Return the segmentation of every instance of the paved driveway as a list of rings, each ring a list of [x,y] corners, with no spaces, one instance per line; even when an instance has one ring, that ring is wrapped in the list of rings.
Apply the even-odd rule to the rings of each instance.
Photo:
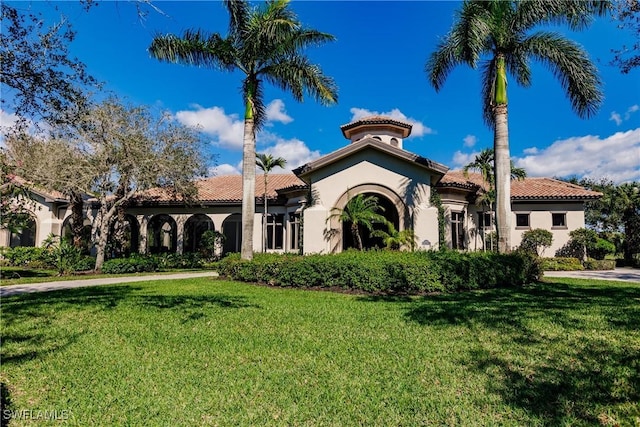
[[[628,268],[617,268],[613,270],[603,270],[595,271],[591,270],[577,271],[548,271],[544,272],[544,277],[567,277],[585,279],[610,280],[640,283],[640,269]]]
[[[213,277],[219,275],[215,272],[209,270],[204,272],[192,272],[171,274],[121,277],[98,278],[51,282],[0,286],[0,297],[28,293],[41,292],[82,287],[136,282],[194,278],[203,277]]]

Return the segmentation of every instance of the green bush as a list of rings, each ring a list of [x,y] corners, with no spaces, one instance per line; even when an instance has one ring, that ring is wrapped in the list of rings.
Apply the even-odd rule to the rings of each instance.
[[[579,259],[574,257],[556,257],[552,258],[541,258],[541,266],[542,270],[547,271],[573,271],[584,270],[584,267]]]
[[[149,257],[154,257],[160,269],[185,269],[202,268],[203,262],[201,255],[197,253],[187,253],[183,254],[171,253],[169,254],[149,255]]]
[[[57,264],[57,258],[51,250],[41,247],[15,247],[13,248],[9,248],[3,253],[4,258],[8,261],[10,266],[15,266],[33,268],[55,268]]]
[[[598,260],[604,260],[607,255],[615,254],[616,250],[615,244],[607,240],[598,237],[596,242],[594,246],[588,250],[588,255]]]
[[[536,281],[542,272],[535,257],[524,253],[501,255],[493,253],[460,253],[456,251],[402,252],[380,251],[346,251],[339,254],[301,256],[297,255],[255,254],[253,261],[243,261],[237,254],[229,255],[217,264],[219,274],[241,281],[266,283],[279,286],[337,288],[370,292],[395,292],[408,293],[488,288],[499,286],[520,285]]]
[[[153,272],[158,270],[158,263],[155,257],[134,255],[133,254],[128,258],[116,258],[105,261],[102,267],[102,273],[109,274],[123,274],[145,272]]]
[[[584,263],[584,268],[587,270],[613,270],[616,266],[616,260],[600,260],[588,258]]]

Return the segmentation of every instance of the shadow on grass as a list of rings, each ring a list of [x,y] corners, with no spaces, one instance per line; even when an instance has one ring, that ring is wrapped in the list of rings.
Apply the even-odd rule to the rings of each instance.
[[[10,391],[8,387],[4,382],[0,382],[0,427],[8,426],[11,419],[11,412],[13,409],[13,404],[11,399],[11,395]]]
[[[461,357],[460,363],[489,377],[487,389],[499,394],[510,405],[524,409],[550,425],[577,424],[598,424],[611,408],[624,408],[616,415],[632,424],[640,412],[640,343],[637,337],[640,329],[640,287],[599,285],[571,286],[559,283],[547,283],[529,287],[434,295],[412,299],[410,303],[403,297],[384,297],[386,301],[406,304],[408,321],[431,326],[464,326],[470,330],[475,341]],[[373,301],[380,298],[362,298]]]
[[[259,306],[251,304],[241,297],[215,294],[207,295],[179,295],[147,294],[144,287],[133,285],[116,285],[110,286],[88,287],[4,297],[2,303],[0,357],[3,363],[19,363],[42,357],[49,353],[62,350],[77,341],[80,336],[90,332],[90,328],[83,328],[81,323],[75,324],[69,321],[69,315],[81,317],[81,312],[110,312],[123,304],[141,310],[170,310],[180,316],[182,323],[195,321],[206,317],[208,311],[214,308],[235,309],[248,307],[259,308]],[[66,322],[57,321],[66,316]],[[114,313],[114,322],[118,315]]]

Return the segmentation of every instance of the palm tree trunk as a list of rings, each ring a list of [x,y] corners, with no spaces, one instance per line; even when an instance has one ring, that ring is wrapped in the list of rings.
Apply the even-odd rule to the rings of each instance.
[[[358,250],[362,251],[363,249],[363,244],[362,239],[360,235],[359,228],[357,224],[352,223],[351,226],[352,232],[354,237],[355,243],[358,249]]]
[[[507,116],[507,106],[500,106],[495,108],[495,134],[494,138],[495,150],[495,168],[496,190],[496,218],[498,238],[498,249],[499,253],[508,253],[511,248],[510,238],[511,228],[510,177],[510,165],[509,146]]]
[[[254,121],[252,117],[245,118],[243,148],[243,169],[242,173],[243,179],[242,220],[241,258],[245,260],[251,260],[253,257],[253,235],[255,208],[255,166],[256,162],[255,149],[255,136]]]
[[[494,141],[496,198],[496,217],[498,237],[498,253],[508,253],[511,248],[510,240],[511,224],[510,186],[511,170],[509,147],[508,125],[507,114],[507,91],[506,68],[504,55],[499,54],[496,60],[496,72],[494,85],[494,105],[493,112],[495,119]]]
[[[267,252],[267,227],[268,213],[267,190],[267,186],[268,174],[265,170],[264,177],[264,191],[263,195],[264,197],[264,202],[263,225],[263,252]]]
[[[82,240],[82,232],[84,224],[83,223],[84,219],[83,214],[83,202],[82,195],[75,191],[70,192],[71,207],[72,215],[70,224],[71,224],[72,237],[73,241],[73,246],[78,249],[82,248],[83,243]]]

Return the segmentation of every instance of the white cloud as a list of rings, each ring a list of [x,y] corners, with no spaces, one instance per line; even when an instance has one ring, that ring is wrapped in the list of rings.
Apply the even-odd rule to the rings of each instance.
[[[634,113],[640,110],[640,105],[635,104],[635,105],[632,106],[628,108],[627,112],[625,114],[625,120],[629,120],[632,113]]]
[[[416,119],[410,118],[403,114],[399,109],[395,108],[388,112],[382,112],[382,113],[361,108],[354,107],[349,110],[352,114],[351,122],[352,121],[358,120],[368,116],[387,116],[393,119],[404,121],[410,123],[412,126],[412,131],[409,138],[416,137],[420,137],[429,134],[434,134],[435,131]]]
[[[0,127],[10,127],[14,125],[17,121],[18,120],[18,116],[12,113],[9,113],[1,109],[0,110]]]
[[[476,136],[474,135],[469,134],[463,139],[465,148],[466,147],[472,147],[476,144],[478,140]]]
[[[613,111],[610,116],[610,121],[614,121],[618,127],[622,122],[623,121],[620,114],[614,111]]]
[[[293,121],[293,118],[286,113],[283,101],[279,99],[275,99],[266,106],[266,118],[267,122],[280,122],[284,124],[287,124]]]
[[[243,140],[244,123],[237,114],[225,114],[224,109],[217,107],[206,108],[196,105],[194,110],[190,110],[178,111],[175,116],[179,122],[187,126],[199,128],[203,132],[215,138],[216,144],[226,148],[241,149]]]
[[[529,176],[554,176],[565,177],[570,176],[589,177],[595,179],[606,178],[618,183],[640,180],[640,128],[623,132],[618,132],[604,138],[597,136],[589,135],[581,137],[574,137],[557,141],[548,147],[520,158],[514,158],[515,165],[525,168]]]
[[[454,167],[462,167],[474,161],[479,152],[465,153],[458,150],[454,153],[452,161]]]
[[[310,150],[304,142],[298,139],[291,139],[287,140],[279,138],[275,145],[265,148],[262,152],[270,154],[276,157],[281,157],[287,160],[284,170],[276,170],[282,172],[289,171],[320,157],[320,152],[317,150]]]
[[[234,166],[230,164],[227,163],[219,165],[210,169],[210,175],[218,176],[225,175],[232,175],[241,173],[241,167]]]
[[[532,148],[527,148],[522,151],[526,154],[532,154],[530,155],[536,154],[540,151],[539,150],[537,147],[530,147]]]

